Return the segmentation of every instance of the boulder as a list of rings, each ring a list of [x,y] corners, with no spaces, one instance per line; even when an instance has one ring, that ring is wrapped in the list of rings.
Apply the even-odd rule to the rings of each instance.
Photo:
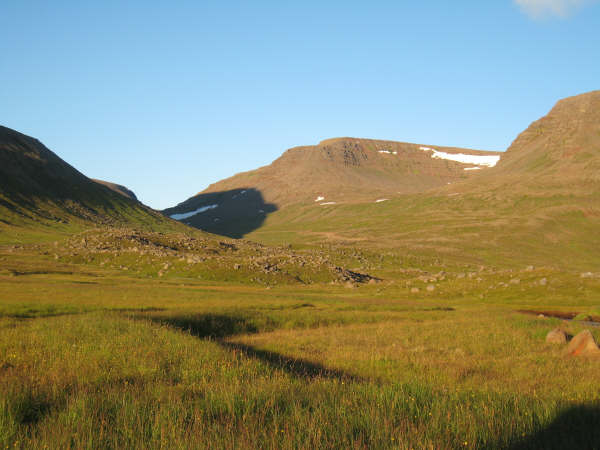
[[[551,330],[546,336],[546,341],[547,343],[558,344],[566,344],[567,340],[567,336],[565,332],[559,328],[558,328]]]
[[[584,330],[576,335],[569,343],[566,349],[565,348],[565,353],[570,356],[600,356],[600,349],[597,344],[592,334],[589,330]]]
[[[411,293],[416,294],[414,293],[419,293],[420,289],[417,287],[412,287],[410,291]]]
[[[435,286],[433,284],[429,284],[426,288],[426,289],[428,292],[432,292],[435,291]]]

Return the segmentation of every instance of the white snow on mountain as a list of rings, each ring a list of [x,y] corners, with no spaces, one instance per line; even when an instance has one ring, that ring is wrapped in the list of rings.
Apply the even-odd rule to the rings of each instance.
[[[467,164],[471,164],[489,167],[494,167],[501,157],[498,155],[471,155],[460,153],[455,154],[443,152],[427,147],[420,147],[420,150],[432,152],[431,158],[450,160]]]
[[[220,205],[216,204],[212,204],[214,205],[209,205],[201,207],[198,209],[190,212],[178,214],[174,214],[170,216],[172,219],[179,220],[185,219],[191,217],[195,215],[218,207]]]

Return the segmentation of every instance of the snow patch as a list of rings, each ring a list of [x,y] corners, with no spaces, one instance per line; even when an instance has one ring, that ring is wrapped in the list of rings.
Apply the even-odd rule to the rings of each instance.
[[[209,205],[201,207],[198,209],[190,212],[178,214],[174,214],[170,216],[172,219],[179,220],[185,219],[191,217],[195,215],[218,207],[220,205],[216,204],[212,204],[214,205]]]
[[[242,194],[244,194],[248,191],[244,190],[243,190],[239,193]]]
[[[316,202],[320,202],[321,201],[326,199],[322,196],[318,196],[314,201]]]
[[[462,163],[491,167],[495,166],[500,159],[500,155],[471,155],[460,153],[454,154],[438,151],[432,148],[426,147],[419,147],[420,150],[432,152],[431,158],[451,160]]]
[[[397,155],[398,152],[396,151],[381,150],[377,152],[381,153]]]
[[[389,201],[389,199],[385,199],[385,198],[383,199],[377,199],[375,202],[375,203],[379,203],[387,201]]]
[[[467,168],[464,168],[465,171],[479,170],[483,169],[480,167],[471,167]]]
[[[335,202],[323,202],[325,203],[320,203],[321,206],[326,205],[333,205],[337,203]]]

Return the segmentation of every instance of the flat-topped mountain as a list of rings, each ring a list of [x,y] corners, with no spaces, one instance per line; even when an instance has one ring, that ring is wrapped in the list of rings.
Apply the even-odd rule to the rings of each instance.
[[[271,164],[252,171],[241,173],[212,185],[203,191],[175,207],[164,210],[165,214],[199,228],[235,236],[243,235],[245,231],[259,225],[268,213],[294,203],[308,203],[323,206],[371,201],[383,201],[394,195],[418,193],[466,179],[473,174],[494,166],[500,158],[502,153],[357,138],[337,138],[323,141],[317,145],[291,148]]]

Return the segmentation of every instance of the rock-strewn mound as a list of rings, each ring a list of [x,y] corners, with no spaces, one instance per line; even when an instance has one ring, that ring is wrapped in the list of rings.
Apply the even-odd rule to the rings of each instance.
[[[335,265],[327,254],[316,250],[294,251],[286,247],[268,247],[242,240],[232,241],[218,239],[208,234],[187,235],[182,233],[168,234],[125,229],[107,229],[90,230],[73,236],[63,246],[52,249],[56,259],[68,262],[84,262],[152,277],[181,276],[211,280],[223,280],[260,283],[268,285],[275,284],[306,284],[326,282],[365,284],[379,279],[370,275],[357,272]]]

